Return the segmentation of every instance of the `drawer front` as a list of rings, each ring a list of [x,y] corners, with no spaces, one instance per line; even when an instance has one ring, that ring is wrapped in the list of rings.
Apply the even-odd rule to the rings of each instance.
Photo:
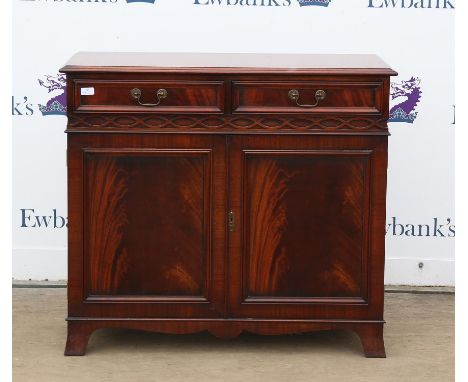
[[[310,81],[305,82],[233,82],[233,88],[232,107],[233,113],[309,113],[372,114],[383,114],[384,106],[384,89],[383,82],[340,82]]]
[[[224,113],[224,81],[153,81],[111,80],[107,81],[91,80],[77,80],[75,84],[74,105],[74,112],[113,112],[158,113]]]

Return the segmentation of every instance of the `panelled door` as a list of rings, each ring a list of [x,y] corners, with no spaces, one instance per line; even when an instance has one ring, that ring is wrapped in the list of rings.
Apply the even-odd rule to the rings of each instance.
[[[383,287],[376,282],[370,295],[370,285],[383,277],[387,137],[346,136],[266,136],[240,136],[229,139],[229,185],[228,189],[230,214],[229,235],[229,282],[228,289],[229,313],[232,317],[311,319],[341,317],[370,318],[375,310],[376,319],[380,319],[377,295],[383,293]]]
[[[134,135],[97,134],[93,136],[84,134],[69,136],[69,217],[71,261],[70,268],[70,315],[112,317],[221,317],[224,313],[224,283],[226,187],[225,137],[215,136],[138,134]]]

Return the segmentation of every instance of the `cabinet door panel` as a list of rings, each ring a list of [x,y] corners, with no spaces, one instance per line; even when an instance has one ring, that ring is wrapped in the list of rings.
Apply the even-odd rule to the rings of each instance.
[[[154,150],[144,152],[119,150],[99,152],[88,151],[85,155],[86,191],[85,190],[88,233],[89,295],[136,295],[203,296],[206,292],[206,280],[207,232],[209,217],[207,208],[210,198],[210,175],[211,155],[210,151]]]
[[[344,153],[340,151],[318,151],[278,151],[265,152],[257,151],[244,151],[246,181],[243,189],[245,197],[244,211],[246,255],[247,296],[306,297],[362,297],[362,263],[367,188],[368,152]]]
[[[240,223],[230,235],[230,279],[236,281],[230,283],[231,312],[235,315],[285,317],[320,317],[325,310],[332,316],[346,307],[358,316],[370,307],[369,282],[382,272],[384,221],[378,208],[379,215],[370,216],[373,202],[381,201],[382,196],[371,191],[385,186],[383,174],[378,175],[373,164],[386,165],[383,161],[386,141],[373,138],[305,137],[235,137],[230,146],[230,204]],[[371,258],[369,249],[370,233],[375,225],[381,226],[380,239],[372,243],[375,258]],[[372,274],[369,266],[374,266]]]
[[[75,244],[70,246],[70,265],[71,315],[95,315],[153,317],[218,317],[224,315],[224,264],[225,230],[215,228],[225,226],[224,213],[215,213],[218,209],[225,211],[225,139],[218,137],[195,137],[143,135],[134,136],[98,135],[91,137],[85,135],[71,137],[69,144],[70,220],[70,242],[80,239],[83,243],[82,253]],[[82,284],[82,290],[76,290]]]

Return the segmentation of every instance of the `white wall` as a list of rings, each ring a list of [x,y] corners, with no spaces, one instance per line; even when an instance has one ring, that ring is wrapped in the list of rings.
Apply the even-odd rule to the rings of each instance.
[[[66,217],[65,115],[43,116],[38,107],[64,91],[59,89],[50,91],[38,83],[39,78],[46,82],[46,75],[56,76],[59,69],[75,51],[175,51],[222,52],[376,53],[400,73],[395,82],[407,81],[414,77],[420,80],[421,99],[413,111],[418,113],[413,123],[393,122],[389,124],[391,133],[389,153],[388,217],[386,282],[390,284],[454,285],[454,242],[455,228],[454,205],[454,12],[455,0],[331,0],[328,6],[300,6],[297,0],[276,0],[277,6],[273,0],[230,0],[194,0],[160,0],[144,2],[77,0],[14,0],[14,61],[12,105],[13,123],[13,227],[13,274],[15,279],[66,279],[66,228],[60,228],[62,220],[54,215]],[[424,235],[419,237],[419,225],[429,225],[430,236],[424,236],[428,227],[421,227]],[[407,98],[394,99],[393,105]]]

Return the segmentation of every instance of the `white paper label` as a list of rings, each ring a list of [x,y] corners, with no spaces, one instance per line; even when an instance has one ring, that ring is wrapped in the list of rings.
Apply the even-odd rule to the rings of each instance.
[[[94,87],[83,87],[85,88],[81,88],[81,95],[93,95],[95,94],[94,89]]]

